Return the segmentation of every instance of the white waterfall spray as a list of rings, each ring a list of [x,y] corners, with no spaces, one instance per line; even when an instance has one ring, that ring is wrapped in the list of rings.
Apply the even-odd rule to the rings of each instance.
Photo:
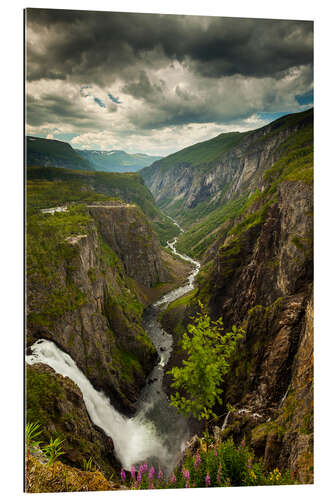
[[[152,423],[145,420],[144,415],[140,414],[133,418],[126,418],[114,409],[105,395],[95,389],[70,356],[62,351],[51,341],[40,339],[31,346],[32,355],[26,356],[27,364],[44,363],[51,367],[58,373],[69,378],[78,385],[81,390],[86,407],[91,420],[105,432],[113,441],[116,454],[125,469],[129,470],[132,464],[142,463],[147,457],[157,456],[163,461],[168,461],[167,451],[161,439],[157,434]]]
[[[223,423],[221,430],[222,431],[224,431],[228,423],[229,415],[230,415],[230,411],[228,411]]]

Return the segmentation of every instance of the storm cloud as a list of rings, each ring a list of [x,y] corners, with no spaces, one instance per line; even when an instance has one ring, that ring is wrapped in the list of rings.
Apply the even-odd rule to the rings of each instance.
[[[184,138],[183,143],[194,142],[204,134],[205,139],[219,124],[221,133],[233,126],[240,130],[262,123],[263,114],[292,112],[304,109],[302,95],[311,95],[313,84],[313,23],[308,21],[273,20],[101,12],[37,9],[28,9],[26,19],[26,37],[27,51],[26,66],[28,103],[27,116],[28,131],[37,135],[58,132],[71,135],[80,144],[78,137],[89,132],[90,139],[95,133],[97,141],[103,129],[110,140],[109,147],[121,144],[124,149],[133,147],[129,137],[142,138],[143,142],[137,141],[137,150],[164,154],[179,147],[179,140],[173,143],[173,138],[183,132],[191,124],[202,125],[206,127],[195,127],[196,133],[191,140]],[[146,131],[164,130],[164,136],[169,145],[162,151],[155,139],[149,142]],[[88,96],[82,92],[82,88],[89,88]],[[102,146],[102,142],[96,142],[94,147]],[[81,142],[82,147],[90,147],[87,143]],[[165,135],[167,128],[170,136]]]

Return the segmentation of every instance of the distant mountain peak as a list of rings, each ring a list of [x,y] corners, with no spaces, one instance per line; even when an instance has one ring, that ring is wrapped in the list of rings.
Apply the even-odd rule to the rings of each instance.
[[[133,172],[138,171],[150,165],[156,161],[161,159],[161,156],[152,156],[142,153],[127,153],[126,151],[114,149],[110,150],[86,150],[75,149],[76,152],[90,161],[94,165],[94,169],[109,172]]]

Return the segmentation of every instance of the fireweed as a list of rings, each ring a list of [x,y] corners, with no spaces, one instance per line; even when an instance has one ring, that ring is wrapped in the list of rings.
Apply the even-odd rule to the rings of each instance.
[[[200,465],[202,461],[201,462],[201,457],[198,451],[197,451],[195,456],[194,467],[196,468]]]
[[[253,452],[245,443],[245,438],[238,447],[230,439],[220,444],[208,447],[207,451],[200,451],[196,450],[194,454],[187,454],[181,466],[178,466],[168,478],[160,467],[156,478],[154,466],[145,463],[138,466],[138,473],[133,465],[129,475],[122,468],[121,475],[121,481],[130,489],[171,489],[178,488],[243,486],[296,484],[291,480],[289,472],[282,473],[276,468],[270,472],[265,472],[261,461],[256,460]]]

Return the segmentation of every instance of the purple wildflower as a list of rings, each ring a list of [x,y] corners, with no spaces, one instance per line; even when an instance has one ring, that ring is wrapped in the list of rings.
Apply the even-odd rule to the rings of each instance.
[[[141,475],[145,472],[144,466],[141,464],[139,468],[139,473],[140,471]]]
[[[121,477],[121,481],[124,482],[126,481],[126,474],[124,469],[122,467],[121,471],[121,475],[120,473]]]
[[[142,479],[142,474],[140,470],[139,471],[137,475],[137,483],[140,484]]]
[[[182,470],[182,471],[184,479],[187,480],[191,479],[190,478],[190,471],[185,469]]]
[[[171,481],[172,483],[176,483],[177,481],[175,474],[173,473],[171,477]]]
[[[148,477],[149,480],[152,480],[154,478],[155,470],[153,466],[151,466]]]
[[[218,469],[217,476],[217,482],[220,486],[222,482],[221,479],[221,464],[220,464]]]
[[[147,472],[148,471],[148,467],[147,463],[144,463],[143,468],[143,472]]]
[[[163,478],[163,472],[159,467],[158,478],[160,480],[164,479]]]
[[[132,466],[131,469],[131,475],[133,479],[136,479],[136,471],[134,466]]]
[[[201,461],[201,457],[198,451],[197,452],[195,457],[195,461],[194,466],[196,469],[200,463],[201,465],[202,459]]]
[[[210,481],[211,483],[210,479],[210,476],[208,472],[207,473],[205,480],[205,483],[206,487],[210,486]]]
[[[214,453],[216,457],[218,456],[216,444],[214,447]]]

